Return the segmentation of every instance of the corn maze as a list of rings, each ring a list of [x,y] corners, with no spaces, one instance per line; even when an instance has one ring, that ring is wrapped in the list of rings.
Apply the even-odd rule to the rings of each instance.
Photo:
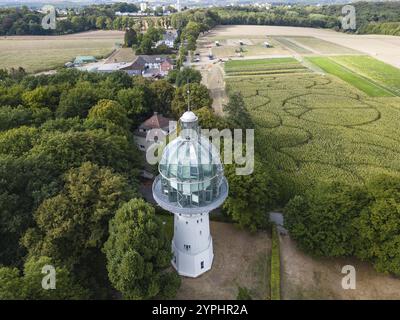
[[[361,183],[373,175],[385,173],[399,175],[400,171],[400,98],[371,98],[349,85],[333,77],[310,73],[298,74],[288,74],[245,77],[232,77],[227,79],[227,87],[229,91],[242,92],[246,105],[255,123],[256,152],[263,163],[274,168],[280,177],[289,193],[300,192],[319,181],[339,180],[354,183]]]

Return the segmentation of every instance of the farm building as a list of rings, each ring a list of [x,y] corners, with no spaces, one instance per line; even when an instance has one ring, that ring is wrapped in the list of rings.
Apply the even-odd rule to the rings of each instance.
[[[81,65],[83,64],[96,62],[98,60],[93,56],[77,56],[74,61],[74,65]]]
[[[140,55],[135,57],[132,61],[128,62],[124,62],[106,63],[96,66],[96,68],[89,71],[95,71],[99,72],[108,73],[118,71],[124,71],[131,75],[142,75],[146,77],[162,76],[166,76],[169,72],[174,66],[172,60],[166,56],[160,55]]]

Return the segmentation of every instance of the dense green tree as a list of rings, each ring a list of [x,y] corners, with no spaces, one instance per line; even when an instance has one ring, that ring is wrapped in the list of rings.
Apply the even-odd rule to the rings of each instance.
[[[60,95],[60,91],[54,86],[39,86],[34,89],[30,91],[26,91],[22,96],[22,98],[24,105],[33,108],[41,108],[46,107],[54,112],[59,103]]]
[[[214,129],[222,130],[228,128],[228,124],[223,117],[216,115],[212,109],[207,107],[203,107],[197,110],[196,109],[196,114],[198,117],[201,128],[210,129]]]
[[[135,30],[131,28],[128,28],[125,32],[124,39],[124,43],[126,47],[132,47],[132,46],[137,44],[138,43],[138,39],[137,34]]]
[[[17,128],[11,129],[0,133],[0,153],[5,155],[22,156],[24,153],[29,151],[36,143],[39,140],[40,136],[39,130],[33,127],[22,126]]]
[[[91,107],[95,105],[99,98],[100,98],[98,93],[90,82],[86,82],[79,83],[73,88],[67,91],[65,91],[61,94],[60,101],[59,105],[56,111],[57,116],[66,118],[78,116],[83,118],[86,117],[88,112]]]
[[[225,175],[229,184],[229,195],[223,206],[227,213],[240,227],[248,229],[253,232],[259,229],[266,229],[269,225],[269,218],[268,213],[276,205],[279,194],[277,186],[270,174],[260,165],[256,162],[253,174],[247,175],[237,175],[234,165],[225,165]]]
[[[196,70],[192,68],[185,67],[177,72],[175,83],[178,87],[180,87],[188,83],[201,83],[202,77],[200,71]]]
[[[59,266],[51,259],[47,257],[31,257],[26,262],[24,266],[23,275],[20,275],[20,271],[16,268],[4,267],[0,267],[0,300],[13,300],[17,299],[42,300],[49,300],[84,299],[88,297],[88,292],[76,282],[68,269]],[[42,280],[45,275],[42,272],[42,268],[47,265],[51,265],[55,267],[56,277],[56,289],[43,289],[42,284]]]
[[[400,178],[389,176],[380,176],[367,182],[367,190],[371,200],[370,204],[362,209],[359,217],[354,220],[354,225],[358,232],[354,236],[357,245],[357,249],[356,253],[360,258],[372,261],[375,267],[378,271],[400,275],[400,253],[399,249],[400,243]]]
[[[134,194],[124,177],[113,173],[110,169],[102,168],[87,161],[78,168],[69,170],[64,178],[65,184],[62,192],[56,196],[48,199],[43,202],[35,213],[35,219],[38,229],[29,231],[25,238],[24,243],[32,254],[50,256],[72,266],[78,262],[88,249],[101,247],[108,233],[108,221],[114,214],[121,202],[128,200]],[[35,238],[35,243],[29,242]],[[39,236],[42,240],[37,241]]]
[[[129,118],[133,127],[138,125],[151,113],[150,108],[148,101],[148,96],[146,90],[139,86],[135,86],[134,88],[120,90],[118,93],[117,100],[127,111],[128,118]]]
[[[296,196],[289,202],[285,209],[285,224],[293,239],[297,240],[300,247],[312,254],[322,256],[331,256],[335,257],[349,255],[353,255],[355,251],[354,239],[356,231],[353,225],[353,221],[359,214],[363,207],[368,206],[368,197],[364,190],[358,186],[350,186],[339,183],[332,183],[334,184],[320,186],[313,188],[306,192],[304,196]]]
[[[127,110],[124,108],[116,101],[103,99],[99,101],[96,105],[89,110],[88,119],[97,121],[102,122],[106,124],[111,124],[116,126],[120,126],[121,128],[126,130],[129,129],[129,120],[127,116]]]
[[[172,102],[171,108],[174,115],[178,118],[188,109],[188,104],[190,101],[190,106],[191,110],[195,110],[199,109],[203,107],[211,108],[212,104],[212,98],[210,97],[208,89],[203,84],[195,83],[187,84],[181,87],[176,88],[175,96]],[[187,93],[190,92],[190,94]]]
[[[155,215],[154,208],[140,199],[133,199],[120,208],[110,223],[110,236],[104,246],[104,251],[107,257],[107,267],[110,280],[114,287],[122,293],[125,299],[147,299],[159,296],[168,297],[173,297],[179,285],[179,281],[176,274],[168,274],[165,269],[169,266],[171,255],[170,244],[168,240],[163,226],[161,222]]]
[[[175,92],[175,88],[169,83],[165,80],[159,80],[151,83],[149,87],[153,91],[154,99],[155,103],[153,104],[152,111],[156,111],[162,114],[167,115],[171,115],[171,107],[172,101],[174,97]]]

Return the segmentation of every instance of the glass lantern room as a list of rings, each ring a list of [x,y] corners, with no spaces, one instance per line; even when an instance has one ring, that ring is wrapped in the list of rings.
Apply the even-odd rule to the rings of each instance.
[[[218,151],[208,138],[200,135],[197,123],[197,117],[192,111],[186,111],[179,121],[182,129],[179,136],[167,145],[163,152],[162,158],[159,165],[160,176],[158,177],[159,189],[157,190],[161,197],[170,204],[182,208],[198,208],[210,206],[214,207],[213,203],[222,201],[226,198],[227,192],[227,185],[226,180],[223,175],[223,167],[220,160],[220,156]]]

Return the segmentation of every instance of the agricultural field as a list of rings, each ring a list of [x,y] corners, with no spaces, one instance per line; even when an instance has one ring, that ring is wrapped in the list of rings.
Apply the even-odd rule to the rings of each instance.
[[[393,90],[378,83],[371,79],[365,77],[355,72],[341,64],[337,63],[334,59],[326,57],[308,57],[307,60],[316,65],[323,70],[328,73],[338,77],[339,78],[357,88],[372,97],[389,97],[398,95]]]
[[[73,35],[57,36],[17,36],[0,38],[0,49],[1,55],[0,68],[22,67],[28,72],[37,72],[56,68],[62,66],[67,62],[72,60],[78,55],[92,55],[99,58],[109,55],[116,46],[116,43],[123,43],[123,32],[108,31],[97,31]]]
[[[245,77],[226,78],[228,90],[242,93],[249,111],[255,123],[256,150],[267,167],[272,166],[285,184],[283,188],[291,196],[295,193],[300,193],[319,181],[329,181],[336,180],[350,182],[362,182],[374,175],[384,173],[400,175],[400,128],[398,124],[400,120],[400,97],[373,98],[332,76],[313,73],[295,74]]]
[[[394,91],[400,97],[400,69],[397,68],[368,56],[336,56],[330,58],[340,64],[353,71],[389,89]]]
[[[293,73],[304,72],[308,72],[308,69],[301,64],[296,59],[288,57],[288,58],[259,59],[249,60],[230,60],[225,63],[225,72],[227,76],[240,76],[249,75],[272,74]]]
[[[287,48],[299,54],[311,54],[313,53],[311,50],[307,49],[300,45],[294,42],[289,40],[288,38],[282,37],[275,37],[274,39]]]
[[[287,40],[305,49],[310,52],[320,54],[355,54],[359,53],[358,51],[318,38],[314,37],[304,36],[298,36],[294,37],[286,37]]]

